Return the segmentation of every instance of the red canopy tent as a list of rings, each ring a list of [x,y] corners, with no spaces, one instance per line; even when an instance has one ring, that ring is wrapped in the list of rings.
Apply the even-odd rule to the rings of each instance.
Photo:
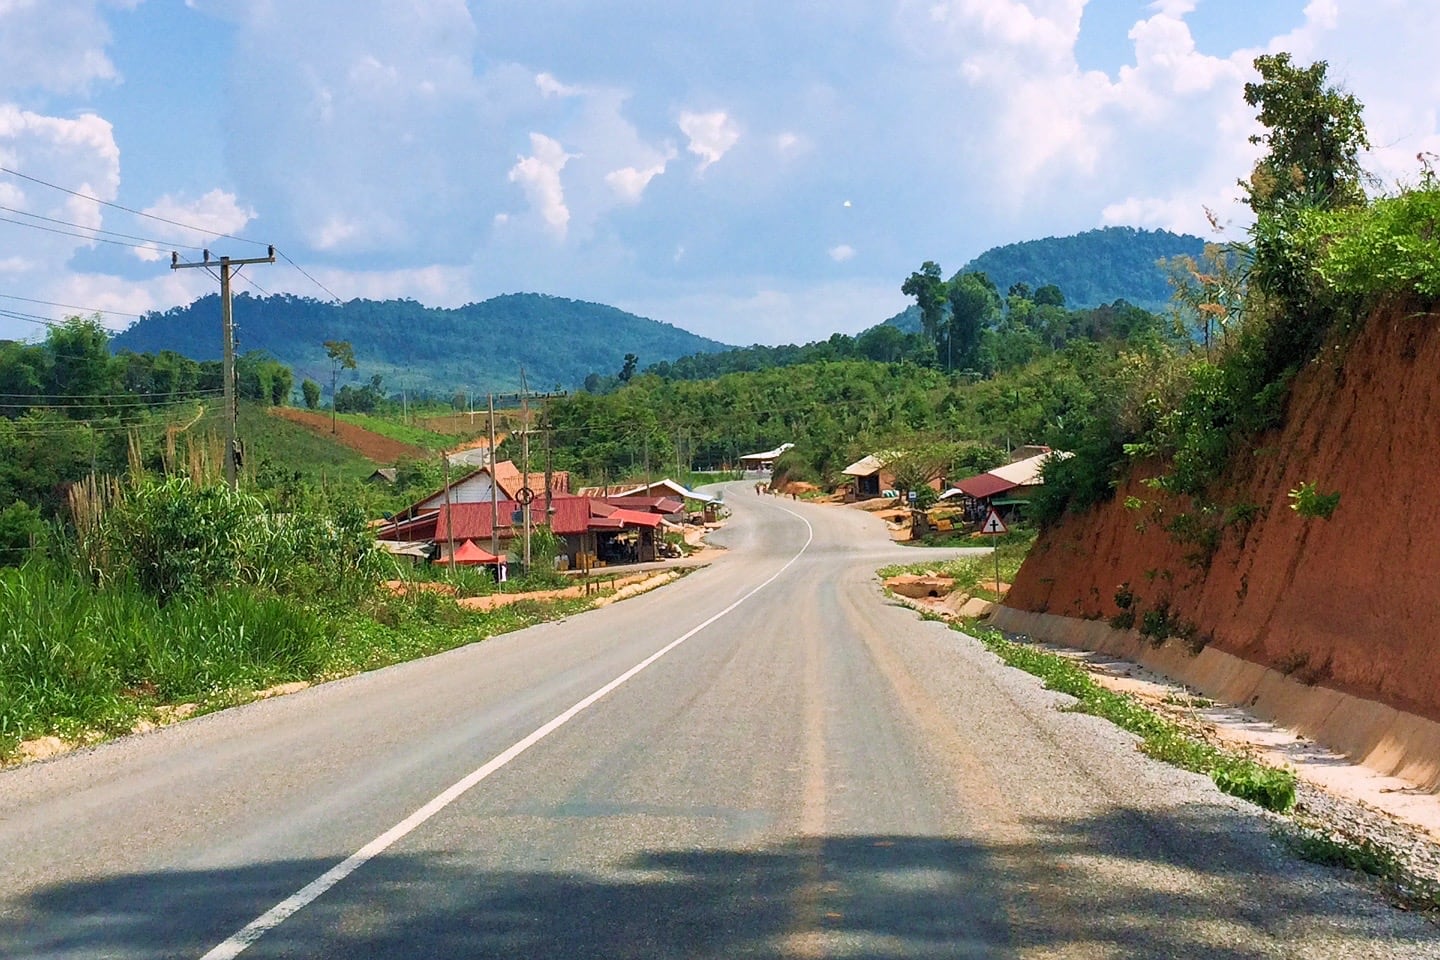
[[[473,541],[467,539],[454,549],[453,562],[462,565],[471,565],[494,564],[500,561],[500,558],[476,545]],[[452,563],[452,558],[442,557],[436,562],[445,563]]]

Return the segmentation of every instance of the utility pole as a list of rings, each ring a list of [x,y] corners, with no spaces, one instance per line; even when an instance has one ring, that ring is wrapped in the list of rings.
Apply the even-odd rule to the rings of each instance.
[[[552,463],[552,430],[548,413],[548,400],[542,403],[542,418],[545,443],[545,507],[546,523],[553,531],[555,510],[552,499],[553,470]]]
[[[446,534],[448,561],[450,568],[450,577],[453,581],[456,575],[455,550],[453,531],[453,514],[451,497],[450,464],[448,453],[442,449],[441,454],[445,494]]]
[[[496,436],[495,423],[494,396],[492,392],[488,397],[489,429],[490,446],[488,454],[492,512],[491,519],[491,545],[490,552],[498,557],[498,492],[495,476],[496,454]]]
[[[223,350],[223,381],[226,433],[225,470],[227,484],[232,489],[237,488],[237,464],[239,452],[237,433],[238,410],[236,392],[236,378],[231,293],[232,269],[251,264],[276,262],[275,247],[270,244],[267,257],[261,258],[235,259],[224,257],[219,258],[221,293]],[[172,251],[172,269],[204,267],[208,269],[212,263],[210,251],[205,249],[202,263],[181,263],[177,252]]]
[[[528,387],[522,366],[520,371],[522,390],[521,395],[523,432],[522,437],[522,488],[524,499],[521,505],[523,529],[523,566],[527,576],[531,566],[531,514],[530,505],[533,498],[533,491],[529,486],[529,454],[530,424],[528,408]]]

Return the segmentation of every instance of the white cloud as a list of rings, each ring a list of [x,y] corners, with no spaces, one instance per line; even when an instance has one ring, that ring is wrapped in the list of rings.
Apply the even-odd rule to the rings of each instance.
[[[234,194],[218,189],[214,189],[190,202],[167,194],[141,212],[173,223],[149,221],[146,233],[170,240],[177,245],[191,248],[212,246],[219,239],[218,235],[237,235],[256,215],[252,208],[241,206]],[[156,245],[151,245],[135,252],[140,259],[150,261],[168,257],[170,250]]]
[[[101,13],[99,0],[3,0],[0,4],[0,50],[4,50],[5,68],[0,73],[0,90],[38,89],[54,93],[83,93],[97,82],[113,82],[119,77],[105,50],[111,36]]]
[[[567,154],[559,142],[543,134],[531,132],[530,136],[533,153],[530,157],[521,156],[509,173],[509,180],[521,186],[532,206],[551,231],[562,240],[566,236],[571,214],[565,202],[564,188],[561,182],[561,172],[568,162],[577,155]]]
[[[680,114],[678,125],[689,139],[687,149],[702,159],[698,170],[703,171],[718,161],[737,144],[740,138],[739,128],[732,118],[724,111],[696,113],[686,111]]]
[[[561,82],[551,74],[543,72],[535,77],[536,86],[545,97],[573,97],[581,95],[586,92],[582,87],[567,85]]]
[[[338,216],[332,216],[309,233],[309,241],[316,249],[325,251],[334,250],[343,246],[358,236],[362,229],[360,223]]]
[[[830,258],[837,263],[842,263],[853,259],[856,255],[857,250],[848,244],[841,244],[830,248],[827,252]]]
[[[669,161],[676,157],[676,151],[670,147],[660,160],[642,169],[631,166],[612,171],[605,175],[605,181],[623,201],[630,203],[638,203],[651,179],[664,173]]]

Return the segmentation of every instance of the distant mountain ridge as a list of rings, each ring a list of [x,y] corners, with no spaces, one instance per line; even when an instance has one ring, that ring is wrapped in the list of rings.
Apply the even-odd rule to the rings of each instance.
[[[1170,303],[1171,289],[1157,261],[1183,254],[1199,258],[1206,242],[1202,238],[1160,230],[1149,230],[1118,226],[1095,229],[1074,235],[1019,242],[989,249],[963,266],[957,273],[985,272],[1003,295],[1013,283],[1024,282],[1034,289],[1051,283],[1065,294],[1067,307],[1094,307],[1121,299],[1148,310],[1161,310]]]
[[[510,390],[519,388],[521,367],[531,389],[576,388],[590,372],[610,373],[621,369],[626,353],[634,353],[645,363],[728,349],[728,345],[605,305],[533,293],[509,294],[455,308],[431,308],[412,300],[353,300],[341,305],[284,294],[256,297],[243,293],[234,296],[233,309],[238,351],[263,350],[294,369],[297,383],[308,376],[329,389],[331,365],[322,343],[331,339],[351,342],[358,369],[341,373],[340,382],[366,381],[380,373],[386,391],[420,390],[446,396],[459,389]],[[169,349],[198,360],[221,357],[220,298],[212,293],[186,306],[146,315],[111,340],[113,351],[154,352]]]
[[[1003,295],[1017,282],[1029,285],[1032,290],[1052,283],[1064,293],[1068,308],[1093,308],[1122,299],[1146,310],[1161,312],[1169,306],[1172,292],[1165,273],[1156,262],[1182,255],[1200,257],[1206,241],[1197,236],[1129,227],[1104,227],[1073,235],[1018,242],[989,249],[962,266],[955,274],[984,272]],[[919,311],[913,305],[885,322],[910,332],[920,330]]]

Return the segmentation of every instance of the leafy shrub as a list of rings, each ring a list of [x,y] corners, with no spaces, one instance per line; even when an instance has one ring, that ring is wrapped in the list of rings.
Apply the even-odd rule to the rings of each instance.
[[[46,528],[40,511],[20,499],[0,510],[0,565],[19,565],[27,559],[33,546],[37,545],[44,534]]]
[[[95,529],[82,539],[99,539],[104,548],[90,548],[82,567],[101,585],[128,579],[163,603],[182,595],[196,595],[231,584],[248,584],[330,602],[348,602],[374,588],[383,567],[362,513],[353,504],[330,509],[298,504],[284,514],[271,513],[260,499],[220,484],[198,484],[181,475],[160,480],[146,479],[110,495],[107,506],[92,517]]]
[[[1440,191],[1432,179],[1420,188],[1403,192],[1397,196],[1377,199],[1370,206],[1331,211],[1311,210],[1303,217],[1300,235],[1306,247],[1315,252],[1315,271],[1331,290],[1372,300],[1390,294],[1415,294],[1431,304],[1440,298]]]
[[[1296,789],[1295,777],[1290,771],[1263,765],[1244,758],[1227,760],[1211,771],[1211,777],[1222,792],[1247,800],[1271,811],[1284,812],[1294,805]]]
[[[1341,492],[1319,493],[1314,482],[1301,482],[1297,487],[1288,492],[1291,501],[1290,508],[1305,518],[1314,518],[1329,519],[1337,507],[1341,497]]]

